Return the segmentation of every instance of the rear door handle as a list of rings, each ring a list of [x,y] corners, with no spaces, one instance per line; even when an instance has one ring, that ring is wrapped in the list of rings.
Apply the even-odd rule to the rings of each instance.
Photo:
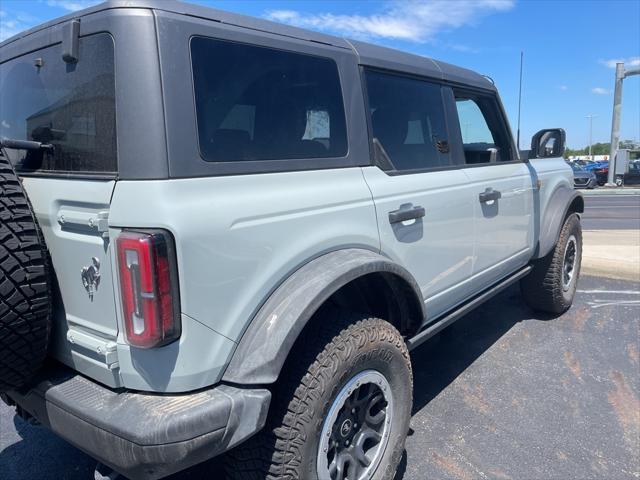
[[[501,198],[501,192],[496,190],[494,190],[491,188],[487,188],[485,191],[479,194],[479,199],[480,203],[485,203],[491,201],[497,200]]]
[[[408,209],[400,209],[393,211],[389,212],[389,222],[392,224],[402,222],[413,219],[416,219],[424,217],[426,212],[424,208],[420,206],[415,206]]]

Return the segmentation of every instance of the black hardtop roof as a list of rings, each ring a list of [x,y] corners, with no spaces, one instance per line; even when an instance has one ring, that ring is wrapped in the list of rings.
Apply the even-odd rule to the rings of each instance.
[[[398,50],[358,41],[338,37],[249,16],[224,11],[174,0],[109,0],[97,5],[63,16],[20,33],[0,43],[0,48],[36,32],[65,22],[69,20],[112,9],[130,8],[149,9],[168,12],[215,21],[241,27],[323,44],[351,50],[357,55],[361,64],[403,71],[409,73],[431,77],[486,89],[495,90],[493,83],[483,76],[473,71],[436,60]]]

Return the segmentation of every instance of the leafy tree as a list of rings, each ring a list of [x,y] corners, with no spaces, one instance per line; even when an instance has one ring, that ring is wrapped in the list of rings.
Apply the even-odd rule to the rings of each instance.
[[[585,155],[584,149],[574,149],[566,148],[564,153],[564,157],[567,158],[571,156],[574,156]]]
[[[610,142],[604,143],[596,143],[592,145],[592,155],[609,155],[610,151]],[[567,158],[571,156],[581,156],[589,154],[589,147],[587,146],[581,149],[575,149],[567,148],[565,149],[564,158]],[[619,142],[619,149],[640,149],[640,142],[633,140],[626,139]]]
[[[619,143],[619,148],[622,149],[639,149],[640,147],[640,142],[639,142],[632,140],[626,139],[628,140],[621,140]]]

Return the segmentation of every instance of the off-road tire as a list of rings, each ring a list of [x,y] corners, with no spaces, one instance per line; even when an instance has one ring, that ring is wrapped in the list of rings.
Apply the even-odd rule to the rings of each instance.
[[[521,280],[520,284],[522,294],[528,306],[535,310],[556,314],[561,314],[570,308],[574,298],[580,273],[582,250],[582,232],[579,217],[574,213],[568,216],[564,223],[557,243],[549,254],[535,262],[531,273]],[[576,238],[577,249],[574,269],[576,270],[567,291],[563,290],[563,266],[566,246],[572,235]]]
[[[47,355],[51,325],[51,287],[48,255],[44,240],[27,197],[19,180],[7,158],[0,153],[0,392],[20,388],[28,382],[42,365]]]
[[[323,423],[333,401],[345,384],[359,372],[372,369],[380,372],[388,381],[393,391],[393,414],[388,444],[373,478],[377,480],[392,480],[403,452],[411,414],[413,382],[408,351],[401,335],[391,324],[383,320],[340,310],[332,309],[309,329],[295,347],[275,388],[267,424],[262,431],[225,455],[225,466],[227,477],[234,480],[317,480],[317,455]]]

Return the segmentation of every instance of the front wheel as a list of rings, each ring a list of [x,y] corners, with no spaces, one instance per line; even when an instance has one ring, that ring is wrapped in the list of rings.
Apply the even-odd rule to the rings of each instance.
[[[521,292],[527,304],[533,309],[558,314],[562,313],[570,308],[574,298],[581,266],[582,250],[582,232],[579,217],[575,214],[571,214],[566,219],[555,247],[547,256],[538,260],[534,263],[532,272],[520,282]]]
[[[290,365],[277,389],[267,425],[263,431],[227,455],[227,474],[234,479],[303,479],[336,480],[393,479],[403,451],[410,418],[412,401],[412,375],[407,348],[399,332],[389,322],[336,310],[324,316],[315,332],[303,332],[305,345],[300,345],[289,359]]]

